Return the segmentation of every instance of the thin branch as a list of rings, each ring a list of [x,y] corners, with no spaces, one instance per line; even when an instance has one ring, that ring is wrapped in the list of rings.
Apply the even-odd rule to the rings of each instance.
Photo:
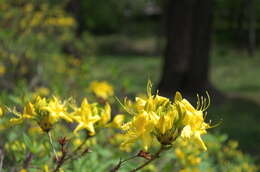
[[[67,156],[69,157],[65,158],[65,161],[73,158],[76,156],[77,156],[77,153],[81,150],[82,146],[83,148],[86,143],[87,143],[88,139],[92,136],[87,135],[85,139],[75,150],[70,153],[71,154]]]
[[[153,157],[138,167],[130,171],[131,172],[135,172],[143,168],[149,164],[153,161],[159,158],[161,153],[165,150],[167,149],[162,145],[161,145],[160,149],[152,156]]]
[[[62,154],[61,158],[57,161],[57,165],[54,171],[54,172],[58,172],[61,167],[64,163],[65,162],[66,152],[62,152]]]
[[[87,136],[86,136],[85,140],[73,151],[69,154],[68,155],[66,151],[65,150],[64,145],[62,145],[62,156],[57,161],[57,165],[53,172],[58,172],[58,171],[65,162],[67,161],[76,159],[82,156],[86,153],[90,152],[88,148],[79,154],[80,153],[78,153],[81,149],[86,143],[88,139],[89,138],[91,137]]]
[[[34,155],[30,152],[29,152],[26,157],[26,159],[25,159],[23,164],[23,168],[26,169],[28,168],[32,160],[33,156]]]
[[[114,168],[109,171],[111,172],[117,172],[122,166],[122,165],[128,161],[136,158],[139,157],[137,153],[136,155],[133,156],[123,160],[120,159],[118,163]]]
[[[52,137],[50,132],[51,131],[47,132],[49,140],[49,142],[51,146],[57,162],[59,159],[54,146],[53,144]]]
[[[4,154],[2,149],[0,147],[0,172],[2,171],[3,162],[4,158]]]

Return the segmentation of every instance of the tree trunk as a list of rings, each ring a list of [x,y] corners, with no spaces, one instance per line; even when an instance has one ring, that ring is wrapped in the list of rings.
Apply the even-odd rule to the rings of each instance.
[[[173,95],[178,90],[189,95],[194,95],[194,93],[200,93],[210,89],[212,89],[209,79],[209,56],[211,40],[212,24],[212,14],[213,0],[169,0],[166,6],[166,30],[167,46],[166,44],[164,63],[162,75],[158,88],[161,94],[166,95]]]
[[[84,27],[82,15],[81,1],[79,0],[69,0],[66,7],[66,11],[72,14],[77,21],[77,25],[76,36],[80,37],[83,31],[84,31]]]
[[[248,25],[248,52],[250,56],[254,56],[255,55],[256,47],[256,11],[255,0],[249,0],[248,11],[249,16],[248,17],[248,22],[249,20]]]

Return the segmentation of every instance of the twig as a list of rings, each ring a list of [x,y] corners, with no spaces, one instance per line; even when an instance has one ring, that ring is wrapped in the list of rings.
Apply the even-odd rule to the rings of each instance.
[[[122,165],[128,161],[136,158],[139,157],[137,153],[136,155],[133,156],[123,160],[120,159],[118,163],[114,168],[109,171],[111,172],[116,172],[120,169]]]
[[[53,150],[53,151],[54,154],[57,162],[59,159],[54,146],[53,144],[52,137],[50,132],[51,131],[47,132],[49,140],[49,142]]]
[[[68,155],[66,150],[65,149],[65,144],[61,144],[62,146],[61,151],[62,149],[61,153],[62,151],[62,155],[57,161],[57,165],[53,172],[58,172],[61,167],[66,161],[75,159],[79,157],[84,155],[85,153],[89,152],[89,149],[88,148],[84,151],[79,154],[78,153],[80,150],[86,143],[89,137],[90,136],[87,136],[84,141],[84,142],[80,144],[77,148]]]
[[[62,156],[60,158],[57,162],[57,165],[54,171],[54,172],[58,172],[60,168],[64,163],[65,162],[66,152],[62,152]]]
[[[25,160],[24,161],[23,168],[26,169],[29,167],[31,160],[32,162],[33,155],[30,151],[27,155]]]
[[[2,171],[3,162],[4,158],[4,154],[1,148],[0,149],[0,172]]]
[[[130,171],[131,172],[135,172],[143,168],[149,164],[153,161],[157,159],[158,157],[159,159],[160,154],[165,150],[167,149],[162,145],[161,145],[160,149],[150,158],[152,159],[150,159],[138,167]]]
[[[76,156],[77,156],[78,151],[87,143],[87,140],[91,137],[87,135],[85,139],[75,150],[70,153],[71,154],[67,156],[69,157],[65,158],[65,161],[73,158]]]

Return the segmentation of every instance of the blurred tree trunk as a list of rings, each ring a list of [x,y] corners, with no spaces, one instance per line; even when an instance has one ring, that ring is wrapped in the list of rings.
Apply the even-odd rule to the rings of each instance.
[[[245,43],[244,31],[245,29],[244,23],[246,15],[245,16],[247,5],[247,1],[249,0],[244,0],[240,2],[238,16],[237,14],[236,21],[236,27],[233,32],[234,32],[235,36],[235,41],[238,46],[238,48],[244,48],[246,46]]]
[[[67,11],[72,14],[75,18],[77,22],[77,26],[76,35],[79,37],[84,30],[82,14],[81,15],[82,11],[81,6],[81,1],[79,0],[69,0],[66,7],[66,11]]]
[[[247,0],[249,1],[248,10],[248,15],[249,13],[248,19],[249,23],[248,21],[248,52],[250,56],[254,56],[255,55],[256,47],[256,8],[255,4],[256,6],[255,0]]]
[[[164,58],[164,64],[160,84],[159,82],[158,88],[161,94],[170,96],[174,94],[178,89],[188,95],[194,95],[194,93],[198,93],[205,92],[206,90],[210,91],[214,90],[209,81],[209,56],[211,40],[213,12],[213,0],[168,0],[168,1],[165,7],[166,27],[166,33],[167,43]]]

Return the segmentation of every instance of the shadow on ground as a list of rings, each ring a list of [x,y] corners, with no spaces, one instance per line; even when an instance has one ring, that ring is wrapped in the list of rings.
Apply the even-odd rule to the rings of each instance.
[[[260,156],[260,105],[254,101],[237,95],[233,95],[224,100],[224,104],[218,105],[212,105],[208,113],[209,114],[208,119],[212,119],[214,121],[219,121],[222,119],[223,121],[221,125],[213,130],[219,130],[223,133],[227,133],[230,139],[234,139],[238,141],[242,150],[256,156],[260,160],[259,154]]]

